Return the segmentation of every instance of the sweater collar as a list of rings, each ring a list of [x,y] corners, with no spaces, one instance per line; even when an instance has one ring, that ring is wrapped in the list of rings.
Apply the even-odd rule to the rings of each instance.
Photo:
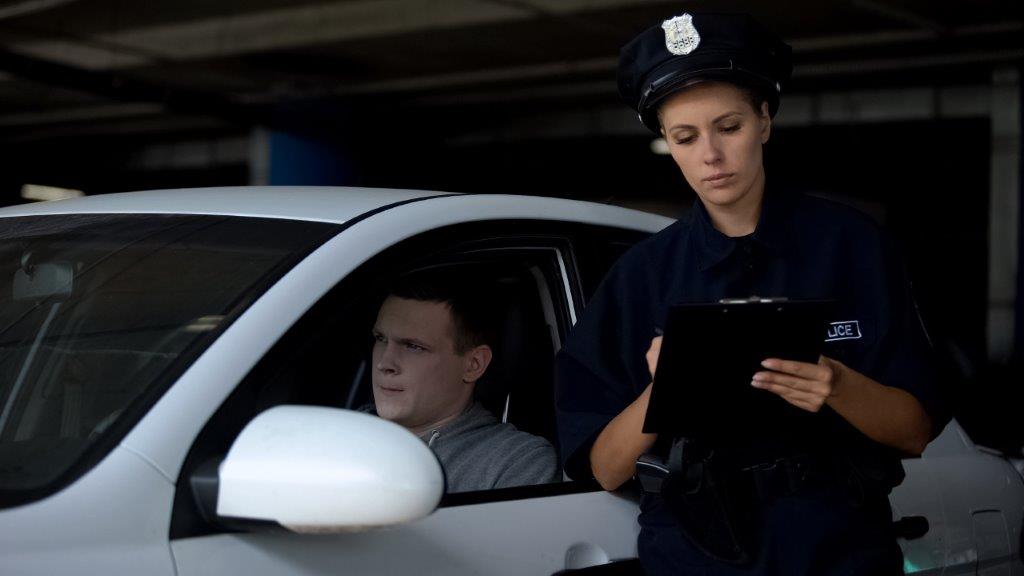
[[[458,416],[443,426],[432,428],[419,435],[422,440],[431,446],[442,437],[451,436],[480,427],[491,425],[497,421],[493,414],[485,408],[478,402],[474,401]]]

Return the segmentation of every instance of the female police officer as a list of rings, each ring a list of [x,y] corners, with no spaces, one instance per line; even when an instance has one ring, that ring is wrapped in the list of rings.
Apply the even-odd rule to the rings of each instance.
[[[648,574],[839,574],[902,574],[901,554],[895,540],[887,493],[902,480],[901,455],[918,455],[949,419],[934,389],[929,348],[900,265],[884,236],[866,216],[838,204],[781,190],[768,184],[762,162],[762,145],[768,141],[781,89],[791,73],[790,47],[745,15],[685,14],[647,30],[622,49],[619,71],[620,92],[648,127],[666,138],[673,158],[699,199],[685,217],[626,253],[604,279],[558,359],[557,410],[566,473],[576,478],[593,475],[605,489],[615,489],[635,474],[637,458],[646,452],[666,453],[676,441],[641,432],[661,342],[655,335],[671,305],[759,295],[835,300],[834,334],[825,337],[824,353],[817,364],[768,358],[750,384],[814,415],[815,425],[800,434],[785,426],[757,431],[725,460],[736,477],[750,476],[752,485],[750,523],[757,535],[754,546],[731,559],[714,555],[679,521],[680,513],[667,504],[670,495],[646,494],[641,502],[639,556]]]

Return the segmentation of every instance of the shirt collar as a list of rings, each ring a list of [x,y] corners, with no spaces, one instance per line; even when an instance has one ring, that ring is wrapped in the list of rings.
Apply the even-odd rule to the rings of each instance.
[[[789,221],[791,197],[781,192],[775,191],[766,186],[760,218],[753,234],[749,237],[753,242],[766,248],[769,253],[780,255],[791,249],[793,242],[792,228]],[[736,238],[728,237],[714,227],[703,204],[698,198],[695,202],[691,211],[693,223],[694,245],[700,270],[704,271],[720,263],[732,254],[738,243]]]

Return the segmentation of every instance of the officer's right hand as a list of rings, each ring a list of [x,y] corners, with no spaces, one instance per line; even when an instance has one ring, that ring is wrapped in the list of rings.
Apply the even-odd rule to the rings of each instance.
[[[663,336],[657,336],[652,341],[650,347],[646,353],[646,358],[650,375],[653,380],[659,357]]]

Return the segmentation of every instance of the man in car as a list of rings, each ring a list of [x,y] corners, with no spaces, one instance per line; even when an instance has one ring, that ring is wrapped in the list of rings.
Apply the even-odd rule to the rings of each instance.
[[[462,277],[451,267],[405,275],[394,284],[379,311],[373,331],[375,340],[372,355],[372,387],[376,414],[404,426],[425,441],[438,457],[446,472],[448,492],[472,491],[553,482],[558,474],[556,453],[548,441],[502,422],[474,399],[474,388],[492,360],[493,323],[491,319],[493,304],[483,295],[487,292],[474,277]]]

